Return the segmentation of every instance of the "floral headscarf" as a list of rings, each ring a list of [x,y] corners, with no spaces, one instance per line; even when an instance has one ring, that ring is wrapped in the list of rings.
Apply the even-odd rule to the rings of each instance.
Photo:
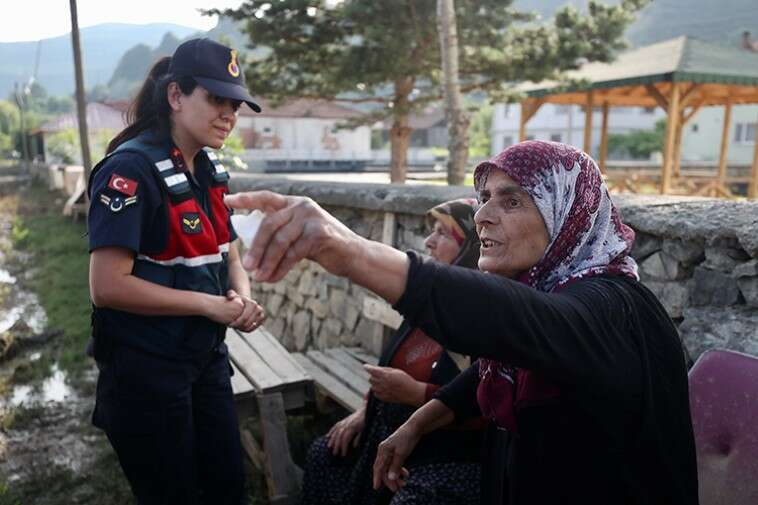
[[[478,165],[475,170],[474,179],[476,190],[482,189],[491,170],[502,170],[531,196],[543,218],[548,232],[550,242],[541,260],[521,276],[518,280],[540,291],[552,292],[579,278],[604,274],[621,275],[638,279],[637,266],[630,253],[634,240],[634,231],[622,223],[597,166],[593,159],[584,152],[565,144],[541,141],[528,141],[511,146],[492,159]],[[542,400],[559,395],[559,391],[539,374],[483,358],[480,362],[480,383],[477,395],[483,413],[494,420],[499,426],[516,431],[515,411],[520,404]]]
[[[451,264],[476,269],[478,264],[480,249],[480,243],[474,221],[474,215],[477,204],[476,200],[472,198],[464,198],[444,202],[430,209],[426,214],[428,226],[433,229],[434,221],[438,221],[449,230],[460,247],[460,251]]]

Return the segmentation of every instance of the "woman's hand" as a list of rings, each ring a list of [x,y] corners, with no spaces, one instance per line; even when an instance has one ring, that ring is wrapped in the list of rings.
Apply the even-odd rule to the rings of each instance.
[[[210,300],[202,305],[205,310],[204,316],[216,322],[228,326],[240,317],[243,313],[245,308],[245,304],[241,297],[237,297],[230,299],[226,297],[213,295],[207,295]]]
[[[234,290],[227,291],[227,300],[240,300],[243,304],[243,311],[237,318],[228,325],[233,328],[238,329],[244,332],[250,332],[260,326],[266,317],[264,309],[255,301],[248,297],[240,295]]]
[[[326,435],[327,441],[327,445],[331,450],[333,455],[337,455],[346,456],[348,452],[351,442],[353,447],[357,447],[359,442],[360,434],[364,427],[365,423],[365,406],[335,424]]]
[[[378,490],[382,483],[394,492],[404,485],[410,473],[402,465],[417,444],[421,435],[414,427],[413,423],[406,422],[378,446],[377,454],[373,468],[373,489]]]
[[[370,375],[369,381],[371,386],[372,393],[380,400],[384,402],[403,404],[416,407],[420,406],[425,402],[426,384],[416,380],[407,373],[399,369],[388,367],[373,366],[365,363],[364,367]]]

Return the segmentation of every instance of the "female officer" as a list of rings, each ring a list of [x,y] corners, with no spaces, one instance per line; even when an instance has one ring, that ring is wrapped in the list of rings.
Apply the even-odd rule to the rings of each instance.
[[[242,102],[259,112],[245,86],[236,51],[207,39],[194,39],[180,45],[172,57],[161,59],[151,70],[131,108],[129,124],[109,145],[109,155],[94,168],[90,181],[89,243],[90,251],[90,290],[93,303],[94,355],[100,367],[93,423],[106,432],[139,504],[241,504],[243,497],[244,478],[238,427],[233,401],[227,350],[223,340],[227,326],[250,332],[263,321],[263,310],[250,296],[249,279],[242,269],[228,210],[223,203],[229,175],[213,153],[203,148],[220,148],[236,124],[237,111]]]

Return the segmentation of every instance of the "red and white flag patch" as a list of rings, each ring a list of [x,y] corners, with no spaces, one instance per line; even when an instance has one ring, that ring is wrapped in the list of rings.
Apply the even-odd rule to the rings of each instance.
[[[135,181],[117,174],[118,173],[113,173],[107,186],[119,192],[129,196],[134,196],[138,187],[138,183]]]

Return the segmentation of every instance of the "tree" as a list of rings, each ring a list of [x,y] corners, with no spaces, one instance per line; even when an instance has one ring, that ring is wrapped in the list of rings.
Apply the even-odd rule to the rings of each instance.
[[[464,182],[469,143],[468,130],[470,119],[463,107],[463,100],[460,87],[459,74],[459,49],[454,0],[437,0],[437,15],[443,78],[446,116],[449,130],[447,180],[449,185],[460,185]]]
[[[634,159],[649,159],[653,152],[662,152],[663,148],[664,138],[666,123],[664,118],[656,122],[654,130],[636,130],[622,134],[610,134],[608,140],[608,147],[610,152],[622,156],[628,156]]]
[[[488,158],[491,154],[491,131],[493,108],[490,103],[484,102],[477,107],[475,112],[472,117],[469,133],[470,139],[469,156],[473,158]]]
[[[14,138],[20,127],[20,120],[18,108],[15,104],[4,100],[0,100],[0,153],[6,155],[14,150]]]
[[[376,108],[361,119],[364,125],[391,117],[391,178],[394,183],[405,180],[406,156],[410,138],[409,113],[442,98],[440,83],[440,50],[435,20],[437,0],[346,0],[339,2],[324,0],[247,0],[238,8],[224,11],[212,10],[207,14],[222,14],[244,22],[253,47],[265,46],[268,50],[246,66],[248,80],[256,93],[276,102],[292,97],[345,100],[349,102],[374,104]],[[462,57],[460,61],[461,93],[482,89],[495,99],[511,95],[514,84],[526,80],[536,81],[558,77],[561,71],[575,68],[583,61],[608,61],[624,46],[621,37],[635,10],[648,0],[623,0],[620,5],[610,7],[591,1],[586,16],[569,6],[560,10],[549,25],[530,23],[531,15],[515,12],[511,7],[513,0],[460,0],[454,5]]]

